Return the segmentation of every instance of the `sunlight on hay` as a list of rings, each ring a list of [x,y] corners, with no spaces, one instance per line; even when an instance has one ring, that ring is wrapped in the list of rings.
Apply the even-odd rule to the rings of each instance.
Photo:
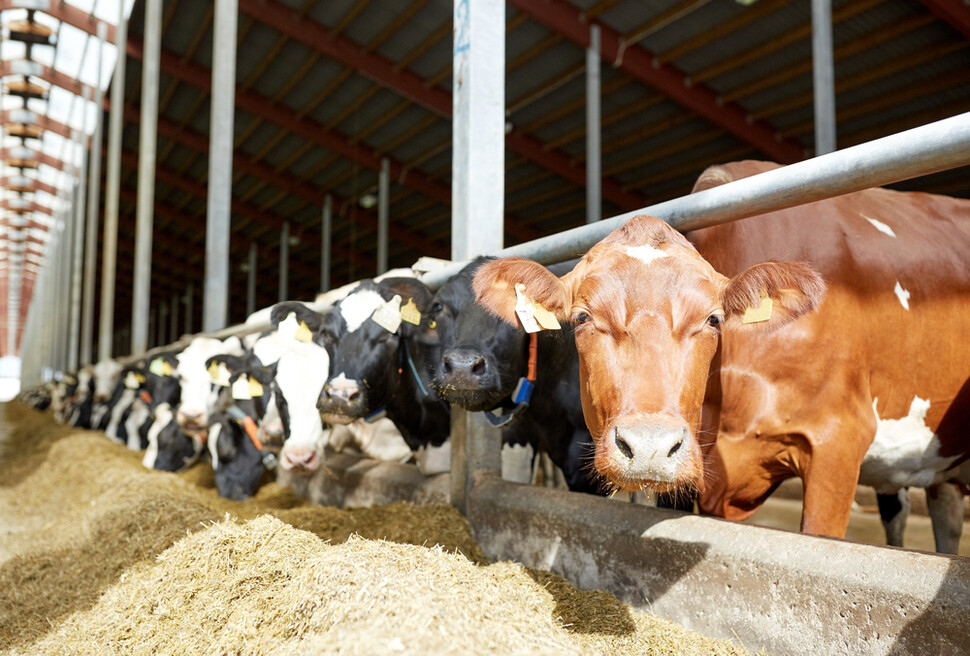
[[[558,577],[510,563],[488,564],[462,516],[449,506],[417,507],[403,502],[367,509],[344,510],[309,505],[276,484],[265,485],[254,498],[241,503],[219,499],[205,470],[175,475],[142,469],[138,456],[97,433],[59,428],[46,416],[14,404],[0,407],[0,646],[1,654],[190,654],[195,653],[502,654],[742,654],[744,649],[724,641],[713,642],[658,618],[631,610],[605,591],[579,591]]]

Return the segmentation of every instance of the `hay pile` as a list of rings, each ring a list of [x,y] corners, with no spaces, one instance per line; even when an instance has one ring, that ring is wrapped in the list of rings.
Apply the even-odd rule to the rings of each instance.
[[[62,430],[43,415],[19,405],[0,406],[0,644],[1,654],[291,653],[436,654],[502,653],[741,654],[745,650],[726,642],[709,641],[668,622],[629,609],[607,593],[578,591],[560,578],[510,563],[487,564],[461,515],[448,506],[415,507],[405,503],[351,511],[311,506],[274,484],[264,486],[256,497],[243,503],[219,499],[203,466],[180,476],[143,470],[136,455],[92,432]]]

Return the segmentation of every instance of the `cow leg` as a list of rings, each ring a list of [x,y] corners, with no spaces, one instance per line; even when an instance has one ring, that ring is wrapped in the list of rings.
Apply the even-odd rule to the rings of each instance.
[[[877,493],[877,501],[880,515],[885,531],[888,545],[903,547],[903,536],[906,524],[910,511],[910,502],[907,488],[902,488],[894,494],[887,494]]]
[[[847,454],[834,453],[827,457],[821,457],[817,453],[803,475],[804,491],[804,502],[801,523],[801,531],[806,533],[844,538],[848,525],[859,474],[861,458],[848,462],[844,459]]]
[[[962,533],[963,523],[963,496],[958,486],[945,482],[926,488],[926,494],[928,510],[932,523],[937,553],[957,554]]]

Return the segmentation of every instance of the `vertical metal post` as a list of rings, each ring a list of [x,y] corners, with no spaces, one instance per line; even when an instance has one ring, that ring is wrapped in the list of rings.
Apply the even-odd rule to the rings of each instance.
[[[255,312],[256,298],[256,275],[258,247],[254,240],[250,245],[248,257],[247,288],[247,306],[246,317],[250,316]]]
[[[179,307],[182,301],[177,293],[171,297],[170,306],[170,338],[173,342],[179,340]]]
[[[98,24],[98,46],[97,69],[94,97],[95,117],[95,127],[92,139],[88,181],[86,239],[84,260],[83,299],[80,344],[80,364],[85,365],[92,363],[96,265],[97,260],[101,178],[102,143],[103,136],[104,96],[102,85],[101,73],[107,25],[102,22]]]
[[[831,0],[812,0],[812,32],[815,133],[815,155],[819,156],[836,150],[836,124],[831,4]]]
[[[149,311],[148,322],[148,329],[146,345],[146,350],[157,345],[156,333],[157,319],[156,321],[157,314],[157,310],[153,308]]]
[[[388,242],[389,220],[389,162],[387,158],[382,158],[379,176],[378,193],[378,232],[377,255],[377,274],[382,274],[388,270]]]
[[[328,194],[325,199],[322,216],[322,233],[321,256],[321,273],[320,292],[327,292],[330,288],[332,227],[332,197]]]
[[[462,260],[501,249],[503,242],[505,110],[505,0],[454,0],[453,81],[452,259]],[[477,479],[501,474],[500,431],[490,427],[480,414],[453,409],[451,419],[452,460],[451,465],[451,503],[467,515],[470,493]]]
[[[193,334],[193,329],[194,289],[194,283],[189,283],[186,292],[185,301],[186,305],[185,314],[185,334]]]
[[[77,183],[74,190],[72,211],[73,217],[72,243],[71,303],[67,365],[69,371],[76,371],[78,367],[81,315],[81,292],[84,237],[84,212],[86,193],[87,151],[83,132],[78,132],[77,136],[81,151],[81,160]],[[89,99],[89,94],[86,89],[81,93],[85,101]]]
[[[278,301],[284,301],[288,299],[289,238],[289,222],[284,220],[280,238],[279,289]]]
[[[594,223],[602,219],[601,184],[601,50],[600,29],[598,25],[590,25],[590,44],[586,52],[586,139],[587,223]]]
[[[147,350],[148,336],[148,320],[151,286],[151,260],[157,132],[158,94],[160,67],[161,23],[162,0],[146,0],[143,53],[141,110],[136,218],[131,353],[139,356]]]
[[[119,2],[119,12],[116,34],[117,60],[112,80],[111,105],[109,116],[108,153],[107,157],[102,271],[98,359],[106,359],[112,356],[113,349],[117,243],[123,125],[127,34],[127,20],[125,14],[125,2]]]
[[[215,9],[212,64],[213,68],[212,80],[206,242],[205,278],[203,304],[203,332],[211,332],[225,327],[227,322],[229,279],[229,256],[233,152],[234,142],[234,116],[237,17],[237,0],[215,0]]]

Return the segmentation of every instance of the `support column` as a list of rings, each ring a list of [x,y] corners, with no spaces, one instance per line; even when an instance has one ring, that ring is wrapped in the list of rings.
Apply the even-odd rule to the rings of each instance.
[[[250,245],[248,257],[247,288],[247,306],[246,317],[250,316],[255,312],[256,300],[256,275],[258,248],[257,244],[254,240]]]
[[[325,199],[322,216],[322,233],[321,256],[321,273],[320,292],[327,292],[330,288],[332,227],[332,197],[328,194]]]
[[[377,255],[377,275],[382,274],[388,270],[388,242],[389,220],[389,162],[387,158],[382,158],[378,189],[378,232]]]
[[[505,0],[454,0],[452,219],[452,259],[463,260],[500,250],[503,246],[505,109]],[[470,492],[478,479],[501,475],[501,433],[486,423],[480,414],[453,409],[451,419],[452,462],[451,481],[451,503],[467,516]]]
[[[98,24],[98,46],[97,69],[94,97],[95,117],[95,128],[92,140],[88,181],[86,237],[84,262],[83,299],[80,344],[80,361],[82,365],[92,364],[96,266],[98,249],[98,234],[99,222],[104,103],[104,93],[102,87],[101,71],[107,26],[104,22]]]
[[[77,132],[76,136],[81,150],[81,160],[78,180],[73,195],[72,213],[73,217],[71,269],[71,305],[67,365],[69,371],[76,371],[78,367],[81,315],[81,300],[83,268],[84,222],[84,212],[87,187],[86,183],[87,167],[87,150],[83,133]],[[86,88],[82,93],[83,100],[89,100],[89,94]]]
[[[186,291],[185,302],[186,306],[185,313],[185,334],[192,334],[193,330],[194,288],[194,283],[189,283]]]
[[[289,258],[289,221],[284,221],[280,237],[279,291],[278,300],[282,302],[288,299],[288,280]]]
[[[113,351],[117,242],[123,126],[127,32],[127,20],[125,14],[125,2],[119,2],[119,12],[116,34],[117,59],[112,82],[106,178],[102,273],[98,360],[110,358]]]
[[[142,91],[140,113],[141,121],[140,128],[134,271],[131,354],[140,355],[147,351],[151,280],[151,262],[157,132],[158,92],[160,68],[161,22],[162,0],[146,0],[142,71]]]
[[[203,332],[211,332],[225,327],[227,323],[232,176],[232,163],[234,143],[234,117],[237,13],[237,0],[216,0],[215,5],[210,133],[205,274],[203,309]]]
[[[590,25],[590,45],[587,49],[586,55],[586,169],[587,223],[594,223],[602,219],[601,180],[601,61],[600,29],[598,25]]]
[[[831,0],[812,0],[812,32],[815,133],[815,156],[836,151],[836,122],[831,5]]]

